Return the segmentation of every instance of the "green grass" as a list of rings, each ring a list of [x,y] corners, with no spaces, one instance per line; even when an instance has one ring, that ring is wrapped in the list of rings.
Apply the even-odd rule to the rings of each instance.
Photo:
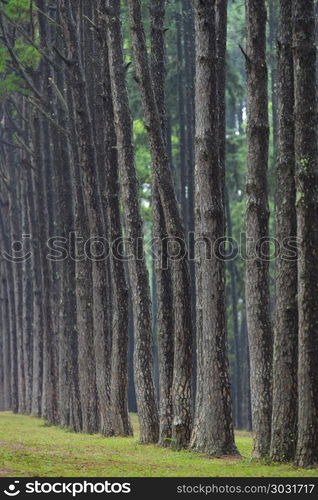
[[[176,452],[155,446],[146,446],[138,444],[138,428],[136,415],[132,417],[136,433],[135,438],[104,438],[98,435],[73,434],[57,427],[48,427],[43,420],[27,416],[15,415],[9,412],[2,412],[0,416],[0,476],[35,477],[132,477],[136,476],[147,477],[241,477],[301,477],[318,476],[318,469],[308,470],[299,470],[290,465],[269,464],[251,461],[252,438],[249,433],[237,432],[237,445],[243,457],[242,459],[229,458],[211,459],[189,451]]]

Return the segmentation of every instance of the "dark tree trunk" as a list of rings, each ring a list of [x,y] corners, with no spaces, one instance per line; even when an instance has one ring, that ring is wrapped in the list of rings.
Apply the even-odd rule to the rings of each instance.
[[[299,244],[298,275],[299,337],[298,380],[298,438],[296,454],[296,465],[303,467],[308,467],[318,462],[318,373],[317,369],[318,349],[318,310],[317,306],[318,286],[318,156],[317,141],[316,58],[314,0],[295,0],[293,4],[293,33],[295,96],[295,139],[296,177],[296,206]]]
[[[240,351],[242,347],[240,344],[239,326],[238,309],[237,280],[237,270],[235,260],[230,259],[228,266],[230,277],[230,293],[232,313],[232,319],[234,342],[234,361],[233,366],[234,368],[232,388],[233,400],[234,420],[236,428],[241,429],[241,417],[240,404],[242,396],[242,380],[241,373],[242,365],[240,365]],[[233,238],[233,231],[229,195],[227,189],[225,189],[226,216],[227,224],[227,234],[231,245]]]
[[[248,118],[247,132],[248,142],[248,169],[246,191],[247,200],[246,211],[246,231],[247,251],[246,276],[247,326],[248,330],[251,368],[251,382],[253,425],[255,435],[253,457],[257,459],[267,456],[269,452],[271,433],[271,422],[272,400],[271,394],[272,364],[272,331],[270,319],[268,241],[269,232],[268,227],[269,216],[267,178],[269,134],[267,82],[267,70],[265,50],[266,46],[266,24],[267,14],[264,0],[246,0],[247,44],[246,62],[248,98],[247,108]]]
[[[6,263],[3,259],[0,266],[1,270],[1,308],[2,352],[2,356],[0,359],[3,371],[2,375],[3,379],[2,384],[2,410],[11,410],[11,359],[10,336],[9,288],[8,285]],[[3,220],[1,220],[1,235],[4,240],[4,227]]]
[[[69,254],[59,263],[60,287],[59,319],[58,332],[58,353],[59,357],[58,376],[59,400],[59,425],[78,432],[82,429],[81,414],[81,407],[79,387],[77,310],[76,293],[76,264],[74,258]],[[71,128],[68,115],[72,110],[62,103],[67,101],[67,96],[65,92],[65,73],[63,64],[57,64],[53,78],[55,89],[59,93],[54,102],[54,111],[60,125],[67,132],[65,133],[52,130],[52,138],[58,149],[54,163],[54,171],[56,179],[57,195],[59,210],[59,237],[64,238],[64,242],[69,242],[71,233],[75,228],[75,195],[73,172],[74,167],[70,141],[67,133],[71,133]],[[56,48],[62,50],[64,40],[60,31],[58,31],[55,38]],[[46,17],[43,21],[43,37],[47,29],[45,25]],[[57,58],[56,62],[61,63]]]
[[[269,32],[270,68],[271,90],[272,112],[272,138],[273,146],[274,160],[276,160],[277,153],[278,133],[278,122],[279,116],[278,109],[278,105],[277,98],[278,100],[277,90],[278,82],[277,53],[276,49],[278,33],[277,16],[278,18],[278,6],[279,0],[272,0],[269,4],[269,13],[268,18],[269,24]]]
[[[17,386],[18,392],[18,412],[23,414],[25,411],[25,378],[24,369],[23,346],[23,328],[22,319],[23,315],[22,278],[22,262],[15,262],[12,264],[14,281],[14,297],[15,311],[16,337],[17,363],[18,382]],[[16,162],[12,167],[12,187],[10,199],[10,212],[11,234],[11,243],[21,241],[22,236],[21,215],[21,184],[19,164],[17,160]]]
[[[37,221],[39,229],[38,235],[39,239],[38,243],[39,247],[41,272],[41,281],[43,316],[43,367],[42,390],[42,401],[41,405],[42,417],[48,420],[49,424],[54,424],[58,423],[58,418],[57,383],[55,369],[55,361],[54,350],[55,350],[51,303],[51,284],[50,263],[47,258],[46,243],[49,237],[47,203],[47,190],[46,186],[49,181],[46,176],[46,165],[43,153],[43,132],[42,119],[36,114],[33,119],[33,136],[35,156],[33,163],[35,174],[36,213],[38,217]]]
[[[250,373],[250,361],[248,339],[247,326],[245,313],[241,321],[240,330],[241,349],[240,366],[244,367],[242,374],[242,400],[241,404],[242,424],[242,428],[248,431],[252,431],[252,421],[251,398]],[[245,306],[245,299],[244,304]]]
[[[14,413],[18,413],[18,372],[17,349],[17,328],[15,306],[14,279],[14,263],[9,260],[6,261],[7,283],[9,326],[10,372],[11,400],[11,408]],[[10,255],[12,250],[11,246],[12,242],[11,227],[11,216],[10,201],[11,195],[8,191],[8,198],[2,208],[3,216],[0,217],[1,223],[1,228],[3,235],[5,251]],[[13,149],[9,146],[4,148],[5,157],[10,173],[10,191],[13,191],[14,183],[13,171],[16,159]],[[4,126],[7,133],[4,136],[10,145],[13,143],[13,134],[9,127],[8,113],[11,113],[6,107],[4,110]]]
[[[196,202],[199,215],[199,223],[196,229],[196,239],[204,245],[204,250],[200,250],[200,262],[198,300],[202,300],[202,309],[197,326],[198,364],[197,393],[198,391],[196,418],[191,444],[192,448],[210,455],[219,454],[236,454],[233,426],[228,370],[226,325],[225,314],[225,288],[224,263],[215,247],[215,242],[225,236],[225,216],[222,195],[222,172],[219,160],[218,145],[218,110],[216,26],[215,1],[194,1],[195,17],[197,74],[196,79],[196,187],[197,193]]]
[[[124,262],[116,255],[116,248],[110,252],[112,300],[112,350],[110,391],[112,419],[112,430],[115,435],[129,436],[133,433],[128,410],[128,311],[129,301]],[[118,175],[118,155],[116,147],[117,143],[111,85],[108,56],[107,33],[103,24],[103,31],[102,48],[105,57],[102,62],[103,96],[103,110],[104,118],[103,140],[105,144],[104,164],[100,167],[105,170],[105,213],[107,217],[108,234],[110,243],[120,242],[123,238],[121,224],[120,199],[120,191]],[[102,12],[105,5],[101,4],[100,11]]]
[[[218,101],[219,133],[219,157],[221,173],[221,186],[223,203],[225,204],[225,190],[226,146],[226,67],[226,58],[227,36],[227,1],[221,0],[216,0],[215,6],[216,12],[217,61],[217,79]]]
[[[159,382],[159,443],[163,446],[171,446],[173,410],[172,401],[173,365],[174,351],[173,347],[174,327],[171,267],[167,257],[167,250],[164,244],[167,234],[163,210],[159,194],[158,181],[157,176],[154,172],[152,197],[153,211],[153,238],[157,241],[154,266],[155,270],[155,280],[157,307],[156,322],[156,330],[158,342]],[[163,136],[166,137],[165,98],[165,38],[164,34],[165,0],[153,0],[150,7],[151,12],[152,72],[155,94],[162,127]]]
[[[187,213],[186,192],[187,186],[186,155],[186,128],[185,105],[185,99],[184,62],[184,51],[182,35],[182,24],[181,22],[182,18],[180,12],[176,12],[176,17],[177,52],[178,73],[177,78],[178,106],[179,136],[179,162],[178,166],[179,170],[178,175],[180,199],[180,202],[184,216],[184,221],[186,224],[187,218]]]
[[[63,11],[69,43],[69,55],[72,61],[69,72],[73,84],[74,103],[76,115],[76,123],[78,135],[79,155],[79,162],[81,166],[81,176],[83,184],[83,190],[89,223],[91,239],[103,237],[105,233],[104,221],[101,211],[101,198],[99,186],[97,158],[87,91],[85,80],[83,64],[80,47],[80,40],[76,30],[75,15],[78,9],[73,6],[66,6]],[[108,283],[107,268],[102,259],[92,257],[93,298],[92,305],[94,324],[94,340],[96,364],[97,388],[98,392],[104,397],[103,386],[105,377],[107,378],[107,368],[104,363],[110,360],[109,350],[111,345],[110,338],[109,323],[107,313],[107,289]],[[88,407],[89,413],[88,426],[92,432],[97,424],[97,407],[94,411],[94,407],[98,399],[91,394],[91,401]],[[103,425],[105,429],[110,428],[106,433],[111,433],[110,414],[103,414]],[[82,392],[87,399],[90,393],[86,389]]]
[[[33,355],[33,340],[32,336],[33,322],[33,294],[32,271],[31,263],[30,259],[24,259],[22,266],[23,278],[23,344],[25,383],[25,410],[27,414],[30,414],[32,409],[32,401]],[[30,173],[26,171],[28,165],[23,161],[21,162],[22,176],[21,190],[22,212],[22,235],[30,235],[30,225],[28,199],[27,195],[28,193],[27,176]],[[30,242],[26,242],[25,249],[29,252]]]
[[[42,288],[41,269],[39,265],[40,259],[39,234],[39,230],[36,211],[35,186],[35,174],[30,161],[29,166],[30,170],[27,177],[28,189],[28,199],[30,211],[30,215],[32,248],[32,272],[33,294],[33,325],[32,332],[33,344],[32,391],[32,404],[31,413],[33,416],[40,417],[42,413],[43,357],[43,311],[42,296],[43,292]]]
[[[187,251],[184,231],[176,200],[170,165],[166,149],[166,142],[163,135],[160,117],[155,97],[153,81],[151,75],[141,14],[141,5],[139,0],[129,0],[128,5],[133,48],[137,77],[140,88],[154,171],[157,176],[160,198],[163,209],[167,232],[171,242],[171,250],[177,254],[177,258],[172,258],[172,282],[175,318],[173,393],[173,438],[175,447],[179,449],[187,446],[190,439],[192,424],[192,335],[191,290]]]
[[[276,210],[276,238],[280,246],[281,250],[276,262],[276,320],[274,336],[273,375],[273,402],[271,452],[272,459],[278,461],[289,461],[294,459],[297,435],[297,360],[298,326],[297,291],[297,255],[293,258],[285,258],[283,247],[290,242],[295,239],[297,233],[296,210],[295,167],[294,126],[294,90],[292,32],[292,3],[285,0],[280,1],[280,29],[278,45],[278,107],[279,111],[277,181]]]
[[[186,185],[187,204],[186,221],[184,218],[184,225],[186,222],[186,231],[189,248],[189,265],[191,281],[191,292],[192,312],[194,323],[196,314],[195,257],[194,259],[195,249],[194,237],[195,231],[195,188],[194,184],[195,168],[195,149],[194,145],[195,127],[195,42],[194,13],[191,0],[186,0],[182,2],[183,22],[183,31],[185,59],[185,86],[186,94],[185,98],[186,110],[186,173],[187,187]],[[196,385],[196,333],[194,327],[193,338],[193,371],[192,375],[193,383],[193,404],[195,399]]]
[[[159,429],[158,420],[158,413],[152,371],[152,328],[149,283],[143,246],[142,222],[140,214],[132,132],[132,121],[130,113],[122,44],[122,39],[120,17],[120,1],[106,2],[109,11],[107,31],[109,62],[117,140],[119,174],[121,186],[121,194],[124,210],[127,255],[132,255],[128,260],[128,265],[133,308],[134,328],[134,376],[138,413],[140,424],[140,439],[143,444],[157,442]]]

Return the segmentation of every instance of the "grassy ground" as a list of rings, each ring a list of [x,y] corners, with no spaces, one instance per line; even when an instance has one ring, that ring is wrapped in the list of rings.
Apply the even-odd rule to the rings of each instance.
[[[300,470],[288,465],[280,465],[251,462],[252,437],[249,433],[237,432],[237,445],[244,459],[231,458],[211,459],[188,451],[176,452],[153,446],[138,445],[138,428],[136,415],[132,417],[136,432],[135,438],[104,438],[98,435],[73,434],[59,428],[46,426],[44,421],[30,417],[17,415],[4,411],[0,416],[0,476],[77,477],[131,477],[135,476],[176,477],[275,477],[279,476],[283,477],[318,476],[318,470]]]

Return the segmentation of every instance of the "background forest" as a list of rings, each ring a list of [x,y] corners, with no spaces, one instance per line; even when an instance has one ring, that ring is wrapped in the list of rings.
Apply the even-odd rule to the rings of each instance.
[[[189,447],[209,455],[237,455],[233,429],[255,431],[253,458],[271,458],[277,462],[294,461],[302,468],[318,462],[317,314],[314,296],[318,290],[317,227],[318,186],[317,159],[316,55],[318,2],[311,0],[141,0],[0,0],[0,239],[1,243],[0,376],[0,410],[35,416],[75,432],[100,433],[104,436],[132,436],[133,430],[129,413],[138,413],[141,444],[156,443],[179,450]],[[256,249],[266,258],[251,258],[251,239],[265,243]],[[297,264],[297,235],[303,252]],[[207,258],[210,243],[220,243]],[[287,252],[282,258],[276,243]]]

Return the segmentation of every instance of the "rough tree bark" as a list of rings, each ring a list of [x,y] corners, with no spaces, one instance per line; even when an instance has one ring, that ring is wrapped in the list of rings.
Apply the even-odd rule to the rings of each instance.
[[[216,0],[215,7],[216,16],[217,60],[217,80],[218,102],[219,130],[219,157],[221,172],[221,186],[223,203],[226,204],[225,197],[225,186],[226,139],[226,59],[227,37],[227,2],[223,0]]]
[[[76,263],[69,253],[60,264],[60,272],[61,276],[60,285],[59,328],[58,344],[59,356],[58,381],[59,393],[59,422],[61,426],[66,427],[73,431],[79,432],[82,428],[81,406],[79,386],[78,349],[77,309],[76,294]],[[58,146],[58,152],[55,158],[54,165],[57,187],[57,196],[60,214],[59,221],[59,237],[64,238],[67,243],[75,226],[75,204],[73,170],[73,159],[69,137],[67,133],[54,131],[53,140]],[[54,108],[55,114],[61,127],[69,133],[71,129],[69,118],[70,108],[65,104],[67,100],[65,89],[66,84],[64,63],[56,56],[56,65],[53,77],[54,86],[60,93],[54,102]],[[61,51],[65,40],[59,29],[56,34],[55,45]],[[46,32],[46,18],[42,19],[43,31]]]
[[[202,308],[197,327],[198,360],[197,397],[196,418],[191,443],[192,448],[210,455],[219,454],[237,454],[235,446],[228,372],[226,323],[225,318],[225,288],[224,265],[215,245],[218,239],[224,238],[225,224],[225,216],[222,195],[222,174],[219,159],[218,144],[218,117],[216,24],[215,1],[194,1],[196,40],[196,60],[197,64],[196,87],[196,203],[199,216],[196,231],[196,240],[205,246],[205,251],[200,250],[198,293],[197,297],[202,301]]]
[[[316,59],[314,0],[295,0],[293,4],[293,39],[294,61],[295,97],[295,138],[297,231],[299,242],[298,277],[299,337],[298,347],[299,351],[298,366],[298,438],[296,454],[296,465],[303,467],[311,466],[318,462],[318,373],[317,369],[318,349],[318,310],[317,306],[318,286],[318,156],[317,135]]]
[[[185,104],[185,92],[184,69],[184,52],[182,32],[182,15],[177,11],[175,15],[176,33],[177,59],[178,70],[177,73],[177,84],[178,106],[179,136],[179,147],[178,180],[179,196],[185,223],[187,220],[187,214],[186,191],[187,187],[186,174],[187,174],[186,167],[186,127]]]
[[[255,434],[253,457],[257,459],[267,456],[269,452],[271,433],[271,414],[272,408],[271,393],[272,349],[272,332],[270,318],[269,289],[268,232],[269,214],[267,180],[269,136],[267,82],[267,70],[265,50],[266,46],[266,24],[267,14],[264,0],[246,0],[247,44],[246,60],[248,100],[247,104],[248,122],[247,128],[248,146],[248,167],[246,191],[246,234],[247,248],[246,281],[247,322],[250,350],[253,427]]]
[[[25,411],[27,414],[31,414],[32,404],[32,389],[33,385],[32,381],[33,375],[33,334],[33,293],[32,270],[32,265],[30,259],[24,259],[22,266],[23,282],[23,305],[22,309],[23,317],[23,350],[25,381]],[[21,189],[21,193],[22,225],[22,235],[30,235],[30,222],[29,211],[27,177],[29,174],[28,170],[29,170],[28,164],[22,158],[21,163],[22,176]],[[26,246],[26,251],[30,249],[30,242],[28,242]]]
[[[173,368],[174,360],[174,327],[171,267],[167,257],[167,249],[164,243],[167,238],[166,226],[159,192],[157,176],[154,172],[152,197],[153,215],[153,236],[156,242],[155,261],[155,278],[157,309],[156,321],[157,327],[159,377],[159,443],[163,446],[171,446],[173,413],[172,400]],[[151,19],[151,41],[152,45],[151,60],[151,68],[155,94],[162,127],[163,136],[166,137],[165,84],[165,38],[164,34],[165,0],[153,0],[150,5]]]
[[[101,62],[102,67],[103,103],[102,111],[104,124],[102,134],[105,150],[103,167],[105,178],[105,188],[104,199],[109,239],[110,244],[114,244],[110,253],[111,265],[112,313],[112,350],[110,391],[111,403],[112,427],[114,435],[130,436],[133,432],[128,411],[128,290],[126,279],[124,262],[119,257],[115,247],[123,238],[121,223],[120,199],[120,193],[118,173],[118,162],[117,143],[111,85],[108,55],[107,35],[105,19],[100,19],[101,39],[101,44],[104,56]],[[106,4],[102,1],[98,11],[103,15]]]
[[[129,16],[133,50],[136,69],[136,77],[140,87],[141,96],[153,165],[158,180],[159,192],[165,219],[167,231],[171,243],[172,259],[172,282],[174,306],[174,325],[175,329],[174,344],[173,403],[173,438],[176,449],[186,447],[189,443],[192,425],[192,338],[193,334],[191,306],[191,290],[186,239],[176,199],[171,170],[157,105],[154,92],[154,87],[150,70],[145,37],[142,21],[140,0],[128,0]]]
[[[79,13],[79,5],[74,2],[61,1],[60,4],[68,51],[68,57],[71,62],[68,69],[70,78],[73,83],[72,89],[73,93],[76,125],[78,135],[79,157],[79,164],[81,168],[81,177],[83,185],[83,191],[89,224],[91,242],[104,236],[104,223],[101,211],[101,199],[98,178],[97,158],[87,92],[85,76],[81,51],[80,39],[76,27],[76,17]],[[93,336],[93,345],[95,349],[95,360],[97,364],[96,374],[91,381],[94,386],[97,381],[97,391],[102,390],[102,383],[101,374],[105,369],[105,359],[111,359],[109,355],[104,355],[105,349],[109,348],[108,336],[110,335],[107,314],[107,281],[106,267],[102,259],[96,258],[91,254],[87,256],[91,261],[93,284],[92,306],[94,331],[89,334]],[[83,413],[83,428],[91,432],[99,429],[97,405],[98,401],[89,387],[85,386],[85,381],[83,380],[82,396],[86,407]],[[110,415],[103,415],[109,420],[104,423],[104,427],[111,426]],[[92,366],[91,372],[95,371]]]
[[[15,305],[14,282],[13,263],[7,260],[6,263],[7,276],[8,280],[7,284],[8,288],[9,322],[10,356],[10,374],[11,396],[11,408],[14,413],[18,413],[18,377],[17,344],[17,336],[16,332],[17,328],[16,322]],[[2,229],[4,235],[4,247],[10,256],[11,248],[11,233],[10,210],[10,192],[8,192],[4,205],[2,206],[3,218],[1,216],[1,221],[3,222]],[[10,111],[7,106],[4,109],[3,117],[4,123],[4,138],[8,144],[13,144],[13,131],[10,126],[9,121],[8,114]],[[11,174],[9,178],[11,186],[12,180],[12,174],[16,158],[13,147],[8,146],[3,146],[7,166],[9,167]]]
[[[296,237],[297,231],[296,211],[295,164],[295,158],[294,135],[295,131],[294,116],[294,92],[292,32],[292,1],[280,0],[280,30],[278,44],[278,146],[276,212],[276,237],[281,249],[276,262],[276,319],[274,335],[273,376],[273,401],[271,451],[271,459],[278,461],[289,461],[294,458],[297,438],[297,358],[298,328],[297,285],[297,255],[293,258],[286,258],[283,247]]]
[[[10,276],[8,272],[8,263],[6,259],[2,257],[1,262],[1,297],[2,307],[1,312],[2,316],[1,320],[2,336],[2,358],[1,362],[3,366],[3,409],[8,411],[12,409],[12,395],[11,372],[11,346],[10,309]],[[0,221],[0,228],[3,245],[3,251],[7,251],[9,247],[8,244],[9,242],[7,230],[7,226],[8,220],[5,221],[5,217],[7,220],[8,198],[7,186],[4,184],[4,193],[1,193],[1,197],[0,202],[1,206]],[[7,159],[5,153],[5,148],[1,147],[2,156]]]
[[[121,196],[124,208],[125,230],[127,255],[131,256],[128,260],[128,265],[133,307],[134,331],[134,375],[138,413],[140,424],[140,439],[143,444],[158,442],[159,429],[158,414],[152,371],[152,330],[150,294],[148,277],[143,246],[142,220],[140,215],[134,151],[133,145],[132,120],[130,113],[128,95],[126,84],[126,70],[124,62],[120,16],[120,0],[106,1],[107,13],[107,32],[109,63],[117,140],[119,174],[121,186]]]

